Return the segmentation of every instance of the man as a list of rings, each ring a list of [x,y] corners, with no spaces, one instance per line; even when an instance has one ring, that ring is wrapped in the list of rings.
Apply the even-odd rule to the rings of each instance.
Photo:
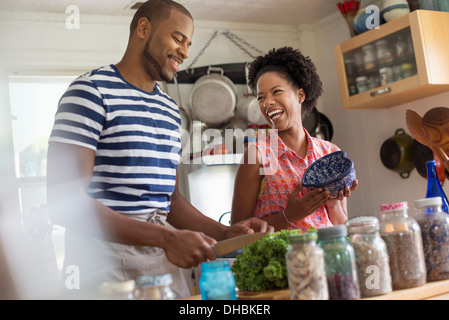
[[[125,280],[137,278],[141,274],[171,273],[174,278],[173,288],[179,297],[189,295],[184,280],[175,266],[185,268],[194,267],[204,260],[217,258],[210,245],[216,241],[246,233],[271,230],[263,220],[249,219],[229,228],[203,215],[185,200],[177,188],[176,170],[180,159],[181,138],[180,131],[180,116],[175,102],[159,88],[157,81],[170,81],[188,55],[194,28],[193,18],[183,6],[171,0],[149,0],[140,7],[131,22],[129,44],[122,59],[119,63],[94,70],[76,79],[61,98],[50,140],[48,154],[48,199],[50,212],[53,222],[66,227],[66,250],[63,274],[67,277],[62,284],[69,289],[94,286],[104,280]]]

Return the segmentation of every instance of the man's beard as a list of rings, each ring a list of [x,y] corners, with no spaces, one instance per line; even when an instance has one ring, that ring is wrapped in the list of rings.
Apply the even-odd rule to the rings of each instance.
[[[152,66],[156,71],[160,78],[164,81],[169,82],[173,79],[173,75],[169,75],[165,73],[163,73],[162,68],[162,66],[153,58],[149,52],[149,46],[151,39],[152,41],[152,37],[151,34],[147,41],[143,50],[142,55],[145,58],[146,62],[150,63]],[[151,70],[147,67],[145,63],[144,62],[144,66],[146,70],[149,74],[151,74]],[[154,79],[157,80],[159,79]]]

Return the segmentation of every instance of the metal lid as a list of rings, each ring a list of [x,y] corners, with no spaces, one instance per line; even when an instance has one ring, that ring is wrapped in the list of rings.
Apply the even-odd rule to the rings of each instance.
[[[339,237],[343,237],[347,236],[347,230],[346,225],[338,225],[331,227],[327,227],[318,229],[318,238],[321,239],[327,239]]]
[[[431,198],[427,198],[416,200],[414,201],[416,209],[417,208],[421,208],[431,206],[442,206],[442,198],[440,197],[429,197]]]
[[[383,213],[399,211],[406,210],[408,209],[408,203],[406,202],[397,202],[399,203],[384,204],[380,205],[380,211]]]
[[[348,231],[349,234],[360,233],[369,233],[379,231],[379,221],[377,217],[373,216],[361,216],[350,219],[347,223],[346,223]]]
[[[170,274],[164,274],[160,275],[147,275],[141,276],[137,278],[136,283],[139,286],[149,287],[150,286],[167,286],[172,284],[172,275]]]

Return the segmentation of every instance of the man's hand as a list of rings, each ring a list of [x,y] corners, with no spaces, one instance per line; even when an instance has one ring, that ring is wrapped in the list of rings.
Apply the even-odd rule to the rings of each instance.
[[[202,262],[209,260],[216,260],[216,255],[211,245],[217,242],[214,239],[200,232],[196,232],[187,230],[170,230],[170,236],[168,236],[168,240],[163,247],[168,260],[175,265],[182,268],[189,268],[198,266]]]

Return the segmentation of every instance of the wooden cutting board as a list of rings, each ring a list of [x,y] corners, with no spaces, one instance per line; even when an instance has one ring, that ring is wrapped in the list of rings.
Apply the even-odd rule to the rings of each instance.
[[[258,292],[244,291],[237,291],[237,296],[238,300],[290,300],[290,294],[289,289],[279,289],[275,290],[270,290]]]

